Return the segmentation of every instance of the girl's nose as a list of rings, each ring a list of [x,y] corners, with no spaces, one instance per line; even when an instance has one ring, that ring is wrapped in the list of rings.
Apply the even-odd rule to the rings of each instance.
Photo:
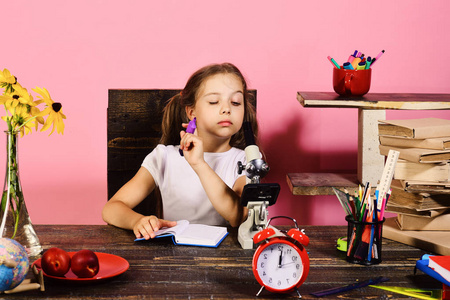
[[[223,104],[221,108],[221,113],[224,114],[229,114],[230,112],[230,106],[227,104]]]

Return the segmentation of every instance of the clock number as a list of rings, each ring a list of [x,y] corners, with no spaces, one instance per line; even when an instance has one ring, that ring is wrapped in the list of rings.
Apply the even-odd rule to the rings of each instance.
[[[280,245],[279,244],[278,249],[279,251],[283,251],[283,249],[284,247]]]
[[[269,283],[272,283],[273,281],[271,277],[269,279]]]
[[[292,261],[295,262],[297,261],[298,257],[296,256],[292,256]]]
[[[260,266],[262,267],[260,268],[264,268],[264,262],[261,262]]]
[[[300,269],[300,264],[296,264],[296,269]]]
[[[287,249],[286,253],[289,254],[293,253],[292,252],[292,249]]]
[[[297,273],[294,272],[293,274],[293,278],[296,278],[297,277]]]
[[[267,260],[268,256],[267,257],[267,253],[264,253],[263,257],[265,257],[263,258]]]
[[[280,279],[277,283],[278,286],[281,286],[282,283]]]

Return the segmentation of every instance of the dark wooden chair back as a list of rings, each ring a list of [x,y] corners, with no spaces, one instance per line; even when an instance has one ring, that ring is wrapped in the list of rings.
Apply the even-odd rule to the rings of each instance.
[[[107,125],[107,137],[108,141],[107,154],[107,166],[108,200],[127,182],[134,176],[140,167],[145,157],[158,145],[161,135],[161,125],[164,106],[169,99],[181,91],[178,89],[158,89],[147,90],[109,89],[108,94]],[[162,206],[159,194],[159,191],[155,190],[143,201],[134,210],[146,215],[153,214],[162,217]],[[256,90],[252,90],[253,97],[256,105]]]

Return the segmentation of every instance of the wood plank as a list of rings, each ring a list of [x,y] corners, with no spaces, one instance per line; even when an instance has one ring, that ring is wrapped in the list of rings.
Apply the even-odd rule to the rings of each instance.
[[[305,107],[315,107],[354,108],[379,109],[413,110],[443,110],[450,109],[450,94],[431,94],[409,93],[369,93],[361,97],[342,97],[333,92],[297,92],[297,100]]]
[[[287,182],[293,195],[334,195],[332,187],[343,189],[345,188],[349,190],[353,189],[358,186],[359,183],[356,174],[348,174],[326,173],[287,173]]]

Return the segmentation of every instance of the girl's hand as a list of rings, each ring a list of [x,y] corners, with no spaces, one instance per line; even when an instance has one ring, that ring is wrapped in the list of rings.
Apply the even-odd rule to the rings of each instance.
[[[178,223],[175,221],[170,221],[162,219],[158,219],[156,216],[152,215],[150,216],[144,216],[137,221],[133,227],[133,231],[137,239],[138,238],[144,238],[147,240],[156,236],[155,232],[164,227],[173,227]]]
[[[181,140],[180,143],[180,148],[183,152],[183,154],[186,159],[191,166],[194,166],[200,163],[204,162],[203,153],[204,155],[203,146],[203,142],[201,138],[197,134],[197,129],[193,134],[182,131],[180,133]],[[187,127],[187,123],[182,123],[183,127]]]

